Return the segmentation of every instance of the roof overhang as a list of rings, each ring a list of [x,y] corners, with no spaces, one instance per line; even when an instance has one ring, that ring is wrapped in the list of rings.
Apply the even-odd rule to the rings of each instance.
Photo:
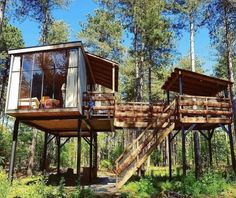
[[[183,93],[186,94],[190,95],[207,96],[214,96],[218,93],[222,91],[227,89],[230,84],[230,87],[233,83],[233,82],[221,79],[214,77],[212,77],[195,72],[177,68],[175,68],[171,75],[166,81],[162,87],[162,89],[166,90],[167,91],[179,92],[179,81],[180,77],[182,78],[183,86]]]
[[[17,54],[30,53],[44,51],[48,51],[62,49],[70,48],[81,47],[82,45],[83,44],[79,41],[74,41],[76,42],[71,42],[65,43],[55,44],[44,46],[36,46],[23,48],[17,49],[12,49],[8,51],[8,54],[11,55]]]
[[[118,91],[118,76],[119,70],[118,63],[115,62],[98,56],[87,52],[86,54],[92,71],[95,81],[96,84],[99,84],[110,89],[113,89],[113,85],[115,89],[114,91]],[[113,75],[114,73],[114,77]]]

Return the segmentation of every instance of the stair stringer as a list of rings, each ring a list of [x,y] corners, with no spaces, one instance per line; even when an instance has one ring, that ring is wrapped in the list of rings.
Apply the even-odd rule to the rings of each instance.
[[[134,168],[130,169],[126,174],[125,177],[120,180],[117,184],[117,188],[121,188],[128,180],[142,165],[147,159],[156,148],[159,144],[161,144],[163,140],[167,137],[170,132],[172,132],[175,127],[175,123],[170,123],[172,124],[168,124],[163,130],[158,138],[157,137],[156,143],[153,144],[146,152],[144,156],[140,159],[139,160]]]

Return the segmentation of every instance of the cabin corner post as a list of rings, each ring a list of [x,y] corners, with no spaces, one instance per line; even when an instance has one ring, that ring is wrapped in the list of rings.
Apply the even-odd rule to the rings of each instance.
[[[172,141],[171,143],[172,137],[172,133],[171,131],[168,135],[168,152],[169,150],[168,154],[169,170],[169,180],[173,179],[172,178]],[[167,103],[169,106],[170,102],[170,94],[169,90],[166,91],[167,97]]]
[[[16,151],[17,141],[18,133],[19,123],[19,119],[16,119],[14,123],[13,138],[12,144],[11,155],[10,161],[9,172],[8,178],[12,184],[13,179],[14,167],[15,159]]]
[[[185,177],[187,168],[186,153],[186,136],[184,127],[183,123],[181,123],[181,127],[182,139],[182,162],[183,174]],[[183,95],[183,80],[181,72],[179,72],[179,94],[180,96]]]
[[[115,82],[115,64],[113,64],[112,67],[112,90],[114,94],[115,92],[116,85]]]
[[[182,139],[182,161],[183,175],[186,176],[187,165],[186,156],[186,136],[185,131],[183,123],[181,127]]]
[[[48,134],[49,133],[45,132],[44,139],[44,146],[43,153],[42,166],[42,170],[44,174],[46,173],[47,159],[46,160],[47,156],[47,152],[48,140]]]

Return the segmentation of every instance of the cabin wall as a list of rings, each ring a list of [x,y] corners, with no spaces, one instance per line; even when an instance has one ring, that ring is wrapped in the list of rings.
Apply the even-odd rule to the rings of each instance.
[[[77,107],[77,93],[78,85],[77,83],[79,67],[78,64],[78,50],[76,49],[69,51],[69,62],[67,75],[66,84],[66,92],[65,107]]]
[[[86,65],[84,55],[81,49],[79,51],[79,73],[78,86],[79,84],[78,89],[78,95],[79,93],[78,103],[79,111],[82,112],[83,98],[83,92],[86,92],[87,90],[87,78]]]
[[[87,92],[87,79],[86,64],[84,54],[81,48],[77,46],[77,48],[68,49],[67,53],[66,61],[59,60],[63,57],[65,50],[62,54],[58,54],[58,51],[50,51],[29,53],[11,56],[11,61],[6,107],[6,112],[12,111],[20,109],[28,110],[35,109],[33,110],[52,108],[77,108],[82,114],[83,96],[83,92]],[[45,105],[46,101],[60,101],[59,105],[51,107]],[[24,96],[22,90],[26,85],[29,89],[27,97]],[[32,108],[34,100],[33,99],[37,100],[38,104],[37,108]],[[29,61],[25,60],[24,56],[29,56]],[[40,73],[41,77],[36,79],[38,73]],[[68,70],[63,70],[64,65]],[[40,93],[36,95],[35,93]]]
[[[8,89],[6,101],[6,107],[5,111],[10,110],[16,110],[18,107],[19,90],[20,76],[21,58],[20,56],[13,56],[12,54],[11,58],[11,62],[8,85]]]

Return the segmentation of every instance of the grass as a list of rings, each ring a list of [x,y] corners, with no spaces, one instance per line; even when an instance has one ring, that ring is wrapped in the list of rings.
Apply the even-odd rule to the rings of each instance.
[[[129,183],[122,188],[122,197],[134,197],[138,198],[153,197],[174,197],[173,193],[183,196],[196,198],[201,197],[205,198],[212,197],[224,197],[231,198],[236,197],[236,179],[234,175],[227,170],[222,172],[222,170],[218,171],[206,170],[205,172],[199,180],[196,180],[193,172],[189,172],[184,178],[180,176],[175,174],[175,175],[172,181],[168,180],[166,168],[161,168],[157,170],[155,169],[151,171],[151,175],[141,179],[133,178]]]
[[[141,179],[136,176],[131,179],[129,183],[122,188],[120,197],[140,198],[159,197],[175,197],[175,193],[184,197],[190,197],[212,198],[217,197],[236,198],[236,179],[234,175],[227,170],[225,171],[221,170],[217,171],[205,171],[205,173],[200,180],[196,180],[193,173],[190,171],[186,177],[178,176],[175,171],[175,175],[171,183],[168,179],[166,167],[158,169],[154,168],[150,173],[150,175]],[[8,182],[6,174],[0,170],[0,194],[2,198],[11,198],[15,197],[30,198],[47,198],[62,197],[60,198],[69,197],[84,197],[88,198],[96,197],[91,189],[88,188],[81,192],[80,188],[72,187],[64,187],[63,181],[60,182],[60,186],[46,186],[42,177],[38,176],[15,179],[12,186]]]

